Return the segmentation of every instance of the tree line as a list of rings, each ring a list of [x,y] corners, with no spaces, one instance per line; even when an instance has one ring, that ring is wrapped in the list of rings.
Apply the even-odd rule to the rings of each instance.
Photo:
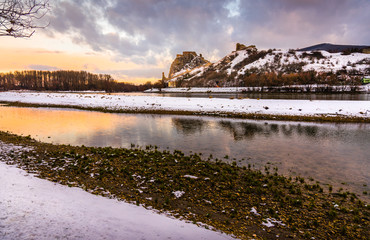
[[[154,84],[147,82],[145,84],[137,85],[122,82],[118,82],[109,75],[107,74],[95,74],[84,71],[64,71],[66,70],[50,71],[24,70],[26,71],[18,71],[6,73],[0,73],[0,90],[25,90],[48,91],[95,91],[118,92],[124,92],[143,91],[155,87],[161,87],[161,82],[159,81]]]

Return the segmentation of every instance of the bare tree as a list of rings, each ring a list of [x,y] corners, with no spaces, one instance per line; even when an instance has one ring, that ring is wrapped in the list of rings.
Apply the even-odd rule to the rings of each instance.
[[[0,36],[27,37],[31,37],[37,28],[44,28],[44,26],[37,24],[37,20],[38,20],[45,16],[49,9],[49,0],[0,0]]]

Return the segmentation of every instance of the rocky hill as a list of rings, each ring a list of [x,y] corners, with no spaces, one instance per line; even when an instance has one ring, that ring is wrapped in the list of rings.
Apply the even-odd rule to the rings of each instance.
[[[204,59],[201,53],[198,57],[197,52],[188,51],[184,51],[183,54],[177,54],[177,55],[176,59],[172,62],[169,73],[169,78],[172,78],[185,73],[193,69],[203,65],[209,63],[209,61]]]
[[[235,50],[217,62],[211,63],[203,58],[202,55],[198,56],[195,52],[185,52],[177,57],[171,66],[169,76],[166,80],[170,86],[185,87],[210,87],[217,86],[224,87],[247,86],[280,86],[292,84],[312,84],[316,83],[325,84],[344,84],[357,85],[361,84],[361,78],[365,75],[370,75],[370,54],[366,53],[366,48],[357,49],[353,52],[349,51],[345,52],[330,52],[323,50],[319,50],[307,51],[302,49],[298,50],[278,50],[274,49],[264,50],[258,50],[254,45],[248,46],[238,43]]]

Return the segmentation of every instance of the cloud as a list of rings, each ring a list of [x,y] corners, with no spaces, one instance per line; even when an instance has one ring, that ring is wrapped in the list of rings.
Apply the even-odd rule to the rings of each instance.
[[[76,44],[87,45],[96,51],[110,51],[119,59],[129,59],[139,64],[155,66],[162,63],[161,59],[175,58],[176,54],[188,50],[193,50],[203,54],[207,59],[216,59],[225,55],[234,49],[234,43],[241,42],[247,44],[253,44],[263,48],[297,48],[324,42],[347,44],[369,44],[370,34],[367,27],[370,20],[370,2],[366,0],[267,0],[263,1],[245,0],[179,0],[175,1],[161,0],[56,0],[48,30],[57,33],[61,33],[70,36]]]
[[[60,54],[64,53],[62,51],[48,50],[43,49],[41,50],[35,50],[34,52],[37,54]]]
[[[147,68],[146,69],[142,69],[138,70],[138,69],[119,70],[105,71],[101,73],[106,73],[114,75],[123,75],[129,77],[146,78],[150,78],[154,76],[157,76],[158,79],[160,79],[162,75],[160,74],[163,72],[165,72],[167,76],[166,70],[167,71],[165,68]]]
[[[32,64],[27,66],[26,65],[26,69],[34,70],[45,71],[53,71],[60,70],[62,69],[53,66],[43,65]]]
[[[229,13],[225,6],[225,1],[221,0],[187,1],[144,0],[130,1],[126,0],[120,1],[93,1],[59,0],[55,5],[49,28],[51,31],[70,35],[75,43],[88,45],[96,51],[111,51],[123,57],[134,57],[138,59],[146,59],[147,55],[160,54],[164,52],[173,57],[178,53],[187,50],[193,50],[204,53],[213,52],[215,48],[229,51],[229,36],[225,33],[230,28],[228,24],[224,24]],[[153,58],[147,58],[154,64]]]
[[[239,39],[247,37],[253,42],[264,47],[273,47],[291,48],[302,47],[318,43],[327,42],[347,44],[369,44],[370,36],[370,32],[363,30],[370,21],[370,15],[366,13],[370,11],[370,2],[365,0],[328,0],[324,1],[318,0],[282,0],[280,1],[241,1],[240,18],[235,23],[240,29],[241,25],[249,30],[249,34],[237,31],[234,36]]]

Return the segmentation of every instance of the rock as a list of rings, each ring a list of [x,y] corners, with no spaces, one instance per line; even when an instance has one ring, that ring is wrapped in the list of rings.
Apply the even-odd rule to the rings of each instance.
[[[244,50],[248,48],[243,44],[237,43],[236,46],[236,51]]]
[[[169,73],[169,79],[172,77],[178,72],[185,69],[189,69],[189,70],[202,65],[209,62],[203,58],[202,53],[198,56],[196,52],[192,51],[184,51],[183,54],[177,54],[177,55],[176,59],[172,62]]]
[[[162,81],[166,81],[167,79],[165,76],[164,72],[162,72]]]
[[[236,45],[236,51],[245,50],[253,51],[257,51],[257,49],[255,45],[245,46],[244,44],[238,43]]]

